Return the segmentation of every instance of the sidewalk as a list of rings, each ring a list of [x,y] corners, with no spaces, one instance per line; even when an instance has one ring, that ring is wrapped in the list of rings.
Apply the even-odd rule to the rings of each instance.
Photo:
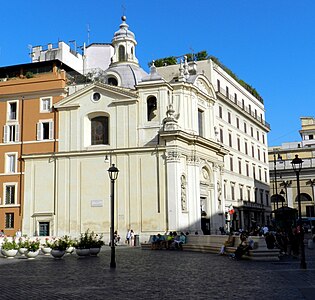
[[[98,257],[79,258],[75,255],[68,255],[60,260],[55,260],[51,257],[42,255],[34,260],[20,259],[8,260],[0,257],[1,299],[117,299],[217,299],[314,299],[315,291],[315,250],[306,249],[307,270],[299,270],[299,261],[293,260],[274,262],[234,261],[225,256],[181,251],[144,251],[136,247],[116,247],[117,269],[109,269],[110,257],[110,247],[104,247]]]

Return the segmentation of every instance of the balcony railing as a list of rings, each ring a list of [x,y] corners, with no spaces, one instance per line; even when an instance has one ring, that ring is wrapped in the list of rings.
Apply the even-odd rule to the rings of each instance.
[[[229,94],[227,94],[225,89],[221,88],[219,88],[221,89],[217,92],[221,95],[226,99],[236,105],[248,114],[255,119],[260,123],[270,129],[270,124],[263,119],[254,112],[255,111],[250,110],[248,106],[243,105],[243,103],[237,100],[233,95]]]

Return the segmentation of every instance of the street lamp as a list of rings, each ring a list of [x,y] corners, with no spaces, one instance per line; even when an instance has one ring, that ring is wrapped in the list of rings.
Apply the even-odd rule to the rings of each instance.
[[[300,235],[299,233],[300,239],[299,241],[300,243],[301,258],[300,267],[301,269],[305,269],[307,268],[305,260],[304,238],[304,230],[302,225],[301,208],[300,189],[300,184],[299,175],[302,168],[303,160],[298,157],[298,155],[295,155],[295,158],[291,161],[292,167],[293,169],[296,174],[297,182],[298,204],[298,211],[299,217],[298,224],[300,228]]]
[[[115,253],[114,231],[114,188],[115,180],[117,179],[119,170],[117,169],[119,168],[115,167],[115,164],[112,164],[112,165],[108,170],[109,177],[111,181],[111,226],[110,230],[111,248],[111,255],[110,268],[116,268]]]
[[[276,154],[274,153],[274,181],[275,188],[276,194],[276,207],[278,210],[278,201],[279,201],[278,197],[277,182],[277,170],[276,165],[277,161],[279,161],[283,162],[282,159],[281,154],[280,156],[279,152],[276,160]]]

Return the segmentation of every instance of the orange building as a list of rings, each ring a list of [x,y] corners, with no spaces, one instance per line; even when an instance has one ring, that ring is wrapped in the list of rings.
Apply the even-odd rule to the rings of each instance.
[[[58,151],[58,117],[57,112],[53,110],[52,105],[66,96],[67,76],[67,71],[74,71],[58,60],[47,61],[6,67],[0,67],[0,126],[3,130],[0,130],[0,230],[4,230],[5,234],[10,236],[14,235],[17,230],[21,229],[21,223],[23,215],[23,203],[24,193],[23,189],[24,181],[24,163],[22,158],[23,154],[53,152]],[[40,230],[45,230],[44,225]]]

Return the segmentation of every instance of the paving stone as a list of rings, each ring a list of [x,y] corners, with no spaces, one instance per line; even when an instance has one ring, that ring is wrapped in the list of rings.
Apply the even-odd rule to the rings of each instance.
[[[315,250],[307,250],[307,270],[299,270],[299,260],[288,259],[278,262],[257,262],[245,260],[238,261],[232,260],[227,257],[211,254],[182,251],[171,251],[163,250],[159,251],[143,250],[139,248],[117,247],[116,252],[117,269],[109,269],[110,259],[110,247],[105,247],[97,257],[79,258],[75,255],[68,255],[59,261],[47,256],[41,255],[34,260],[18,259],[8,260],[0,257],[0,278],[2,285],[0,292],[0,300],[11,299],[116,299],[258,299],[312,299],[315,287]]]

